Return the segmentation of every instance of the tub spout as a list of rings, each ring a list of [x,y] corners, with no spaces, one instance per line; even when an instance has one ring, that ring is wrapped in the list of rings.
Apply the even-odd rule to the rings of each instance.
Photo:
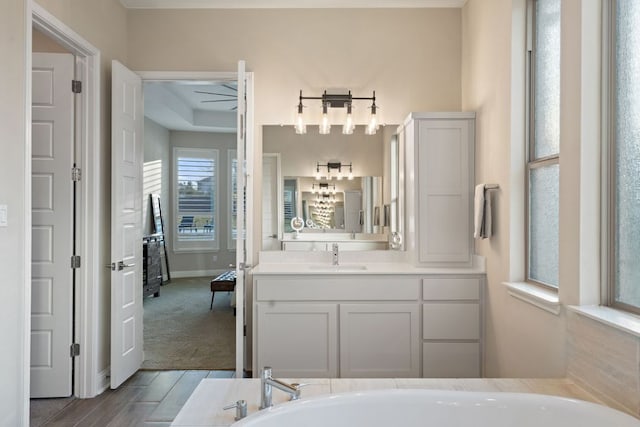
[[[291,396],[291,400],[296,400],[300,398],[300,392],[301,384],[288,384],[272,377],[272,367],[264,367],[261,373],[261,402],[260,409],[264,409],[272,406],[272,391],[273,387],[285,392]]]

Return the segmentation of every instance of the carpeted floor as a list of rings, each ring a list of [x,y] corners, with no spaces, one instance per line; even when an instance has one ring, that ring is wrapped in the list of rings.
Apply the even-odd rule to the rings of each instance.
[[[235,318],[230,302],[230,294],[225,292],[216,292],[213,310],[209,310],[211,299],[210,284],[211,277],[191,278],[174,279],[162,286],[158,298],[150,297],[144,299],[144,351],[145,359],[141,369],[174,370],[184,370],[199,369],[214,370],[235,369]]]

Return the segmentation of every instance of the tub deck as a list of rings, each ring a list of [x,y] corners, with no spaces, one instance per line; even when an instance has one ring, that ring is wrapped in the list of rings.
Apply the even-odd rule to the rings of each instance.
[[[290,383],[295,382],[305,384],[309,384],[302,389],[302,398],[314,396],[355,391],[382,389],[434,389],[472,391],[533,393],[552,395],[573,398],[603,404],[607,403],[616,409],[623,410],[610,402],[603,402],[579,386],[569,379],[301,379],[283,379]],[[228,426],[234,423],[235,410],[222,411],[222,407],[242,399],[247,401],[248,415],[258,411],[260,396],[260,379],[203,379],[181,410],[171,425],[175,427],[210,426]],[[287,396],[275,389],[273,395],[273,405],[287,401]]]

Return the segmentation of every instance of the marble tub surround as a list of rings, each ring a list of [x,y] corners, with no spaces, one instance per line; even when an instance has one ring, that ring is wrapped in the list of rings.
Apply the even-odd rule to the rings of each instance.
[[[282,379],[288,383],[297,382],[307,385],[302,390],[302,399],[322,395],[358,391],[388,389],[428,389],[474,391],[530,393],[545,394],[583,400],[601,404],[601,401],[569,379],[380,379],[376,378],[366,379],[297,379]],[[203,379],[186,403],[171,425],[175,427],[217,426],[228,426],[234,423],[235,412],[231,410],[223,411],[222,407],[242,399],[247,402],[248,415],[258,411],[260,400],[260,379]],[[289,399],[285,393],[274,390],[273,395],[274,405],[285,402]]]

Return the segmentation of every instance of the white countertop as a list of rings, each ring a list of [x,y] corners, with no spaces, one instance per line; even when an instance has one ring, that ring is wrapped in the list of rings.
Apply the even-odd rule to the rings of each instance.
[[[350,262],[340,263],[337,267],[333,267],[331,263],[301,262],[294,263],[259,263],[252,271],[253,276],[266,275],[343,275],[365,275],[369,274],[380,275],[386,274],[393,275],[477,275],[486,273],[481,266],[475,266],[467,268],[426,268],[416,267],[408,263],[392,262]]]
[[[283,379],[289,383],[295,382],[309,384],[302,389],[302,399],[314,396],[345,392],[380,389],[405,389],[409,388],[474,391],[539,393],[579,399],[599,403],[603,403],[568,379],[398,379]],[[260,379],[203,379],[195,390],[175,419],[171,426],[178,427],[213,426],[228,426],[234,423],[235,410],[222,411],[223,407],[242,399],[247,402],[248,415],[258,411],[260,396]],[[274,389],[273,394],[273,405],[287,401],[287,395]]]

